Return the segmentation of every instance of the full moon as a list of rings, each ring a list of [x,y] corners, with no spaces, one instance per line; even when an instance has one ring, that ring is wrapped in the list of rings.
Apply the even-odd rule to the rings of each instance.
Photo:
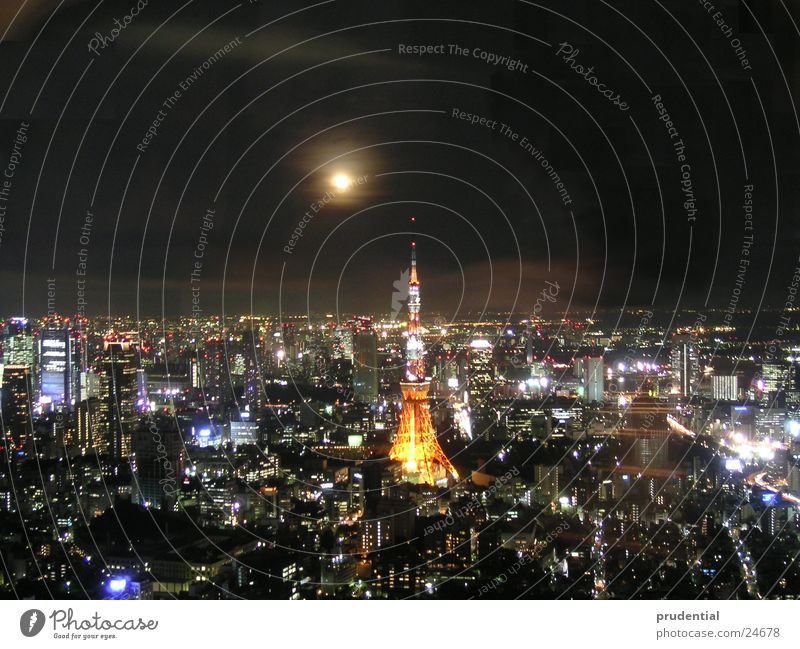
[[[341,173],[333,176],[332,182],[335,188],[341,190],[345,190],[349,188],[352,183],[351,178],[345,174]]]

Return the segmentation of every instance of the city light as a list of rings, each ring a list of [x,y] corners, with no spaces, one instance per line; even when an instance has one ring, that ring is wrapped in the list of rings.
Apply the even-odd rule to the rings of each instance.
[[[115,594],[119,594],[125,591],[127,587],[128,583],[127,578],[117,577],[108,580],[107,584],[107,588],[110,593]]]

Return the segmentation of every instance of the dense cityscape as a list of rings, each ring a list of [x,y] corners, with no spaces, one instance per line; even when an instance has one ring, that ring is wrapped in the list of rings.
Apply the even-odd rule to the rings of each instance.
[[[129,317],[6,319],[2,330],[2,461],[0,465],[0,595],[20,598],[359,599],[382,598],[796,598],[800,593],[798,505],[800,497],[800,335],[789,319],[794,309],[764,312],[765,331],[749,338],[725,311],[683,312],[682,319],[645,309],[563,318],[552,300],[537,301],[530,314],[477,314],[452,321],[420,308],[424,260],[418,277],[414,247],[412,263],[387,315],[241,316],[139,320]],[[539,297],[559,292],[553,281]]]
[[[188,642],[198,648],[245,642],[424,644],[491,645],[522,641],[539,645],[642,647],[691,639],[797,641],[800,573],[800,0],[508,0],[499,2],[332,0],[2,0],[0,15],[0,637],[9,647],[28,642],[116,642],[119,649]]]

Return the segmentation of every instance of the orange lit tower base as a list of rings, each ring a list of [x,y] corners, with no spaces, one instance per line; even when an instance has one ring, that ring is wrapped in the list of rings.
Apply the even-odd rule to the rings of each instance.
[[[390,458],[402,462],[404,477],[408,482],[434,484],[447,479],[448,475],[458,480],[458,474],[440,446],[431,421],[428,399],[429,382],[404,383],[400,384],[403,397],[403,403],[400,420],[395,440],[390,452]]]

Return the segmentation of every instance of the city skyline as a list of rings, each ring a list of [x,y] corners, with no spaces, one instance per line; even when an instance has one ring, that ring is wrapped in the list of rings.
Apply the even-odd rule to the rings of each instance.
[[[506,642],[518,616],[538,641],[644,643],[648,637],[791,638],[794,622],[776,602],[800,600],[800,146],[800,6],[781,0],[613,0],[377,3],[366,0],[64,0],[8,0],[0,9],[0,576],[0,614],[15,617],[7,635],[77,641],[79,631],[117,631],[113,639],[168,642],[180,626],[180,641],[209,644],[197,619],[236,621],[227,641],[236,641],[253,627],[235,617],[252,600],[424,601],[438,621],[452,601],[475,600],[492,619],[491,600],[537,600],[534,617],[509,606],[486,630],[473,620],[444,624],[472,634],[468,642]],[[318,630],[293,626],[271,603],[266,633],[309,643]],[[121,600],[138,630],[101,627],[110,600]],[[327,640],[362,626],[352,609],[326,627]],[[602,603],[603,632],[578,608],[550,609],[578,601]],[[204,616],[190,621],[159,607],[166,602]],[[377,613],[378,641],[392,640],[392,624]]]

